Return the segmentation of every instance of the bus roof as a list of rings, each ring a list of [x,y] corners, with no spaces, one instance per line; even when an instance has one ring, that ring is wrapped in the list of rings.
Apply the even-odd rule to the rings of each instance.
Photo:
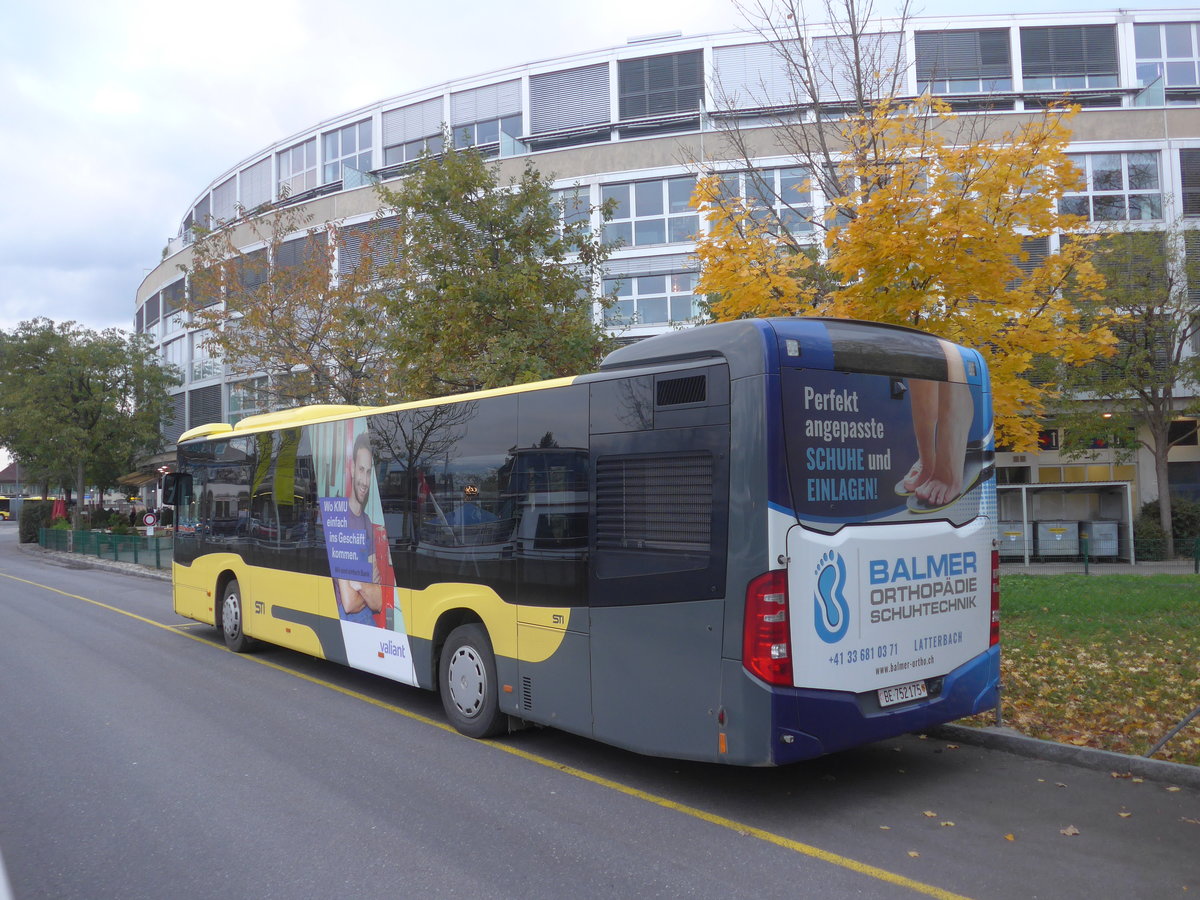
[[[320,404],[302,406],[245,417],[232,426],[226,423],[210,423],[199,425],[181,434],[177,440],[178,444],[201,439],[226,439],[243,435],[328,421],[333,421],[365,415],[448,403],[463,402],[534,390],[539,390],[574,383],[576,378],[569,377],[537,382],[527,383],[473,392],[379,406]]]

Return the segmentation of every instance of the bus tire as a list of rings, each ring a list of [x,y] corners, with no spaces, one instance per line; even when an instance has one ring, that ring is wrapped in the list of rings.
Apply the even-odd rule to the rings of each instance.
[[[487,632],[481,625],[473,623],[460,626],[452,631],[442,648],[439,664],[439,692],[448,720],[462,734],[475,738],[493,737],[507,731],[507,717],[499,708],[495,659]]]
[[[254,648],[254,640],[246,636],[243,630],[244,621],[242,596],[238,581],[232,579],[226,586],[222,599],[221,614],[221,628],[225,644],[231,651],[241,653]]]

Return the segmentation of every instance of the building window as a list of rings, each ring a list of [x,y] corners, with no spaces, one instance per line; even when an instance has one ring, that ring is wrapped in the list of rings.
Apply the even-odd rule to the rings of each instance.
[[[186,360],[187,346],[186,338],[181,337],[162,344],[161,350],[162,358],[165,364],[176,366],[180,372],[186,372],[187,358]]]
[[[368,172],[372,167],[372,124],[370,119],[323,134],[324,163],[323,168],[323,183],[329,184],[343,179],[343,166],[348,166],[360,172]]]
[[[1198,25],[1191,23],[1171,23],[1167,24],[1138,24],[1134,26],[1137,79],[1143,87],[1164,76],[1166,87],[1189,88],[1200,86],[1200,74],[1197,69],[1200,64],[1200,37],[1197,33]]]
[[[452,137],[456,148],[476,147],[486,155],[510,156],[525,151],[519,139],[523,128],[521,82],[513,80],[483,87],[452,93],[450,99]]]
[[[1086,182],[1082,191],[1065,195],[1060,202],[1060,210],[1065,213],[1084,216],[1094,221],[1157,220],[1162,218],[1162,195],[1158,152],[1115,152],[1114,153],[1070,154],[1069,157],[1085,176]]]
[[[1032,91],[1071,90],[1090,88],[1112,88],[1118,85],[1117,41],[1115,27],[1109,25],[1024,28],[1020,30],[1024,89]]]
[[[519,114],[464,124],[457,124],[454,129],[454,140],[456,149],[475,147],[488,156],[494,155],[509,156],[523,151],[523,146],[520,141],[522,126],[522,116]]]
[[[382,115],[382,123],[384,154],[384,166],[390,166],[415,161],[427,152],[432,155],[442,153],[443,100],[440,96],[402,108],[385,111]]]
[[[316,140],[313,138],[277,154],[278,168],[278,191],[280,196],[294,196],[316,188],[317,181]]]
[[[617,298],[615,303],[606,313],[606,325],[664,325],[691,321],[700,314],[694,292],[698,276],[694,271],[660,275],[610,277],[604,278],[604,293]]]
[[[564,225],[573,225],[579,223],[589,222],[591,216],[589,187],[583,185],[554,190],[554,202],[561,210],[561,218]]]
[[[1169,422],[1168,430],[1168,439],[1171,446],[1198,446],[1197,425],[1197,419],[1182,419]]]
[[[197,381],[221,375],[221,367],[218,358],[214,357],[210,348],[205,343],[210,333],[206,330],[192,333],[189,337],[191,344],[191,354],[190,381]]]
[[[686,112],[698,111],[704,96],[703,53],[700,50],[620,61],[618,65],[619,113],[621,120],[625,120],[670,115]]]
[[[770,217],[787,231],[793,234],[813,232],[813,210],[810,174],[805,168],[788,168],[757,170],[750,172],[723,173],[721,177],[722,193],[726,198],[741,197],[747,200],[756,218]]]
[[[181,279],[165,287],[161,293],[162,301],[162,318],[165,332],[182,328],[186,326],[185,298],[185,281]]]
[[[560,217],[561,229],[572,226],[582,226],[582,233],[588,235],[592,234],[591,221],[590,189],[586,186],[575,186],[570,188],[554,190],[554,201]],[[577,243],[571,249],[579,250]],[[564,232],[560,229],[560,235]]]
[[[148,298],[144,306],[144,324],[146,333],[156,333],[154,326],[158,323],[160,315],[160,294],[156,294]]]
[[[936,94],[960,94],[987,93],[1012,90],[1011,54],[1008,29],[986,29],[982,30],[921,32],[915,34],[915,45],[918,91],[928,90]]]
[[[415,161],[426,154],[434,155],[442,153],[442,139],[439,133],[391,147],[386,149],[384,162],[386,166]]]
[[[616,209],[611,220],[605,225],[603,238],[606,243],[619,243],[625,246],[648,246],[692,241],[699,228],[699,220],[696,211],[690,207],[690,199],[695,188],[695,177],[690,175],[673,178],[602,185],[602,202],[616,200]]]
[[[228,403],[228,424],[232,425],[249,416],[269,411],[266,392],[267,382],[267,377],[260,377],[229,386]]]

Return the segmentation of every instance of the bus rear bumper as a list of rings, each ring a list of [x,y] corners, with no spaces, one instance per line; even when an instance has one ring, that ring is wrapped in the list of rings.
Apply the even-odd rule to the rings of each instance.
[[[780,764],[801,761],[840,750],[929,728],[995,708],[999,699],[999,645],[994,647],[939,679],[929,679],[932,697],[897,707],[881,708],[875,691],[860,694],[810,689],[772,689],[773,763]],[[940,680],[940,691],[935,685]]]

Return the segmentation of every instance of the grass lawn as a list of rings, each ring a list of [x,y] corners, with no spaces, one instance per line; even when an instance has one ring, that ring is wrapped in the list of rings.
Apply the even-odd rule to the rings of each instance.
[[[1007,575],[1001,580],[1003,709],[1005,724],[1028,736],[1137,755],[1144,754],[1200,703],[1200,577],[1184,575],[1139,576],[1121,575],[1090,576],[1068,574],[1047,576]],[[1200,716],[1156,754],[1156,758],[1200,766]],[[992,724],[993,716],[970,719],[967,724]]]

